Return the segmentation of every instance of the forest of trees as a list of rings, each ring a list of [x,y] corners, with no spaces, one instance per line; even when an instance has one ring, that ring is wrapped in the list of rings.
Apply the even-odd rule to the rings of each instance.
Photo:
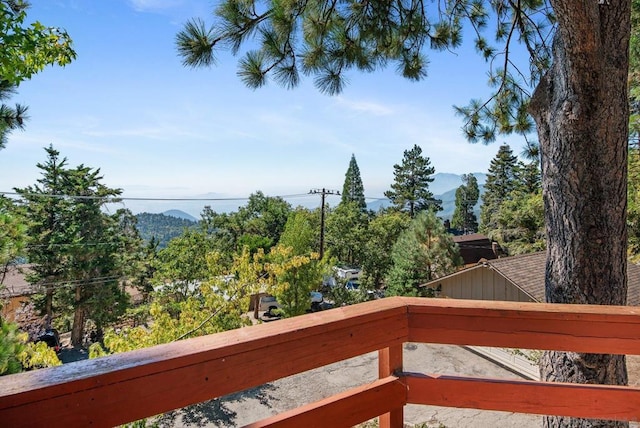
[[[196,222],[186,219],[160,213],[150,213],[144,212],[135,215],[136,219],[136,226],[142,239],[146,242],[154,241],[160,249],[165,248],[168,244],[170,240],[182,234],[185,229],[196,227]]]

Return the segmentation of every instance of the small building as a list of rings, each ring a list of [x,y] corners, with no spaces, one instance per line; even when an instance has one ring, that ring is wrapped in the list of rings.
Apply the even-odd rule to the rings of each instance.
[[[421,286],[433,289],[438,297],[462,299],[527,302],[545,302],[545,284],[546,252],[534,253],[482,261],[475,266],[438,279]],[[531,379],[539,379],[539,369],[534,356],[540,352],[536,351],[474,346],[468,348]],[[640,306],[640,266],[628,262],[627,274],[628,278],[627,304],[631,306]]]
[[[477,233],[469,234],[459,235],[453,236],[453,241],[457,244],[465,266],[471,266],[476,264],[482,260],[489,260],[496,259],[503,254],[501,249],[497,242],[491,241],[487,236]]]
[[[483,261],[475,266],[438,279],[423,285],[438,291],[439,296],[462,299],[532,302],[545,302],[545,284],[546,252],[541,252],[534,253]],[[640,306],[640,267],[630,262],[627,269],[628,281],[628,305],[635,306]]]
[[[34,287],[26,281],[25,274],[29,269],[29,265],[9,265],[0,288],[0,300],[2,300],[2,309],[1,313],[3,318],[11,321],[15,321],[15,316],[18,309],[27,304],[30,300],[31,295],[35,294],[36,291]]]

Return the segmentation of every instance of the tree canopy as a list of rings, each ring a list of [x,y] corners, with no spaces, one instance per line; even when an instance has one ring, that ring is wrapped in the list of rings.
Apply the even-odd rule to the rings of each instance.
[[[478,223],[474,208],[478,201],[479,197],[479,189],[476,177],[472,174],[464,174],[462,177],[463,184],[456,189],[455,200],[455,208],[451,223],[454,228],[466,232],[476,232],[478,227]]]
[[[345,179],[341,196],[341,203],[345,203],[354,202],[360,210],[365,211],[366,209],[366,204],[363,184],[358,165],[355,156],[353,153],[345,177]]]
[[[3,103],[15,93],[16,89],[21,82],[30,78],[34,74],[43,70],[46,66],[56,64],[62,66],[69,64],[76,56],[71,39],[65,30],[57,27],[48,27],[37,21],[27,25],[26,21],[29,2],[21,0],[0,0],[0,100],[2,104],[0,108],[0,150],[6,145],[8,135],[11,131],[22,128],[27,117],[27,107],[17,103],[14,108]]]
[[[394,183],[391,184],[391,189],[385,192],[385,196],[390,199],[394,207],[399,210],[408,212],[412,219],[421,211],[426,210],[433,210],[438,211],[442,209],[441,205],[441,201],[434,199],[433,194],[429,189],[429,184],[435,179],[431,176],[435,173],[435,169],[430,163],[430,158],[423,156],[421,146],[415,145],[412,149],[404,151],[402,163],[394,165]]]

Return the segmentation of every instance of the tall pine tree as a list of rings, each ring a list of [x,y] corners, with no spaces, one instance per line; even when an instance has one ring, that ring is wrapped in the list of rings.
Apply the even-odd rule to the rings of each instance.
[[[485,192],[482,198],[482,202],[480,217],[480,229],[483,233],[487,233],[497,227],[497,221],[496,217],[503,202],[509,199],[511,192],[516,189],[518,183],[517,178],[518,169],[517,158],[508,145],[504,144],[500,147],[496,156],[491,161],[485,185]]]
[[[478,201],[479,197],[479,191],[477,179],[473,174],[464,174],[462,177],[463,183],[456,191],[455,208],[452,220],[452,226],[457,229],[467,232],[476,232],[478,227],[477,217],[474,212],[474,208]]]
[[[366,209],[366,205],[363,182],[362,181],[359,168],[354,153],[352,156],[345,177],[342,193],[341,203],[346,203],[351,202],[355,203],[360,210],[365,211]]]
[[[429,191],[429,184],[435,179],[431,176],[435,173],[435,168],[430,165],[430,160],[427,156],[422,156],[422,150],[417,144],[410,150],[405,150],[402,163],[394,165],[394,182],[391,186],[391,190],[385,192],[385,196],[390,199],[396,209],[403,211],[407,211],[412,219],[421,211],[430,209],[436,211],[442,210],[441,201],[434,199],[432,192]]]
[[[53,317],[54,309],[53,304],[55,285],[64,279],[65,269],[67,261],[65,253],[69,239],[68,218],[67,214],[70,201],[61,197],[68,191],[68,185],[66,165],[66,158],[60,158],[60,153],[51,145],[45,149],[47,156],[46,162],[37,164],[37,168],[41,171],[41,176],[35,185],[20,189],[16,187],[16,191],[23,199],[24,211],[27,222],[27,229],[26,234],[29,238],[27,256],[30,264],[32,273],[27,276],[28,281],[33,284],[41,285],[44,289],[44,298],[36,301],[38,306],[46,316],[46,327],[49,327]]]

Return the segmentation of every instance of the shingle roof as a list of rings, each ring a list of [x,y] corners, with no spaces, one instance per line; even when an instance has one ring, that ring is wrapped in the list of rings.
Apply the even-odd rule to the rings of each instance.
[[[25,273],[29,268],[30,265],[20,265],[18,266],[9,266],[1,286],[0,287],[0,297],[5,298],[29,295],[34,293],[34,289],[32,285],[27,282],[25,278]]]
[[[484,264],[494,269],[519,287],[536,300],[540,302],[545,302],[545,282],[546,252],[535,253],[490,260]],[[640,266],[636,265],[632,263],[628,263],[627,272],[628,283],[627,304],[633,306],[640,306]]]

